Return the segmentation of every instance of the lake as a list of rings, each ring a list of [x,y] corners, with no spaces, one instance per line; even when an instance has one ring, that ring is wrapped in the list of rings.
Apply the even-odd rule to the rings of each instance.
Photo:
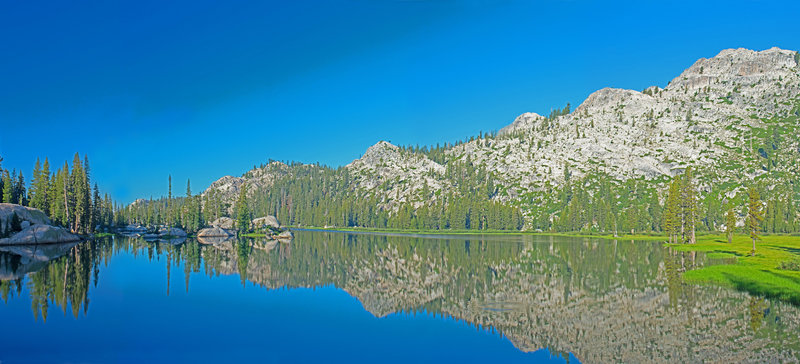
[[[402,236],[297,230],[291,244],[244,238],[206,246],[193,239],[162,242],[115,236],[77,244],[30,247],[0,247],[0,320],[4,328],[0,337],[0,361],[4,364],[26,362],[374,362],[575,362],[594,363],[627,362],[779,362],[800,360],[800,310],[796,306],[721,287],[684,284],[680,274],[693,267],[726,262],[707,259],[703,254],[672,251],[657,242],[572,238],[536,235],[464,236]]]

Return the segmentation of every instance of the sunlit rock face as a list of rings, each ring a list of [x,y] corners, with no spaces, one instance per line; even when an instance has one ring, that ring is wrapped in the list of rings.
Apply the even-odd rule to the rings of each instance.
[[[769,161],[757,157],[759,145],[773,127],[784,128],[786,135],[800,132],[795,118],[800,110],[800,57],[797,52],[773,48],[766,50],[728,49],[709,59],[700,59],[663,87],[653,86],[641,91],[604,88],[593,93],[569,114],[550,118],[526,112],[491,137],[477,137],[447,148],[433,159],[431,154],[381,141],[368,148],[363,155],[346,166],[339,173],[348,190],[365,198],[374,196],[383,210],[394,211],[405,205],[417,208],[452,194],[458,194],[463,182],[455,166],[468,164],[489,173],[498,192],[491,198],[498,201],[520,203],[524,210],[526,203],[542,201],[551,189],[564,184],[568,169],[573,179],[600,174],[621,181],[637,178],[660,181],[661,177],[673,176],[693,166],[701,194],[727,182],[738,185],[771,171],[765,183],[772,184],[777,175],[800,177],[799,139],[787,137],[781,139],[779,148],[773,152],[781,162],[771,166]],[[305,168],[319,168],[313,165],[293,166],[275,162],[248,171],[241,177],[226,176],[215,182],[203,193],[221,198],[230,210],[241,186],[246,183],[254,188],[249,193],[268,190],[278,179],[288,178]],[[734,194],[737,188],[733,190],[716,191],[723,194]]]
[[[251,226],[255,228],[270,227],[270,228],[279,229],[281,228],[281,225],[275,216],[266,216],[262,217],[256,218],[251,221]]]
[[[210,225],[215,228],[230,230],[234,228],[234,221],[232,218],[228,217],[221,217],[211,222],[211,224]]]
[[[233,235],[232,233],[220,227],[211,227],[202,229],[197,232],[197,237],[207,238],[214,237],[223,237],[227,238]]]
[[[462,160],[466,158],[502,173],[497,174],[505,185],[517,187],[503,198],[515,199],[514,191],[527,191],[541,187],[543,182],[558,184],[564,181],[564,168],[568,165],[576,177],[589,173],[600,171],[622,180],[636,177],[653,178],[664,175],[671,176],[689,165],[714,172],[712,178],[723,180],[741,178],[741,170],[730,171],[724,167],[727,162],[741,159],[742,148],[748,147],[745,135],[752,128],[766,128],[764,119],[789,117],[798,103],[792,100],[800,93],[800,81],[796,52],[774,48],[759,52],[743,49],[725,50],[715,57],[698,61],[664,88],[652,87],[643,92],[606,88],[594,92],[570,114],[550,120],[535,114],[523,114],[510,125],[500,131],[501,138],[468,142],[453,149],[450,154]],[[786,150],[797,150],[797,140],[792,140]]]
[[[444,175],[445,167],[433,161],[425,155],[404,150],[386,141],[381,141],[367,149],[363,156],[350,163],[346,167],[353,177],[353,184],[367,195],[395,196],[386,207],[390,209],[396,209],[399,204],[410,203],[416,208],[425,203],[411,196],[417,196],[423,188],[429,190],[449,191],[451,187]]]
[[[34,208],[8,203],[0,203],[0,229],[8,229],[13,214],[16,214],[20,221],[26,221],[32,224],[51,225],[51,220],[42,211]]]
[[[762,173],[760,166],[748,165],[746,176],[741,169],[730,170],[726,164],[741,160],[743,151],[749,150],[747,134],[752,128],[767,128],[769,119],[788,117],[799,105],[795,98],[800,92],[800,79],[797,52],[774,48],[759,52],[743,49],[724,50],[711,59],[701,59],[673,80],[665,88],[651,87],[643,91],[604,88],[593,93],[570,114],[549,119],[534,113],[522,114],[499,132],[498,138],[477,138],[447,150],[448,161],[468,162],[492,172],[502,190],[495,198],[506,201],[516,200],[525,193],[540,190],[546,183],[556,186],[564,182],[567,167],[575,178],[600,171],[620,180],[643,177],[647,179],[675,175],[689,165],[707,173],[703,185],[710,185],[717,181],[738,180]],[[383,141],[370,148],[363,157],[348,165],[360,187],[370,193],[384,181],[404,181],[405,188],[376,192],[403,202],[425,203],[425,198],[415,198],[415,192],[425,184],[444,191],[459,181],[430,181],[417,176],[425,173],[434,178],[444,175],[447,165],[427,161],[418,153],[398,153]],[[792,139],[783,149],[798,150],[798,140]],[[793,174],[793,163],[780,167]]]
[[[64,228],[47,225],[36,224],[38,225],[30,225],[20,231],[15,233],[8,238],[0,239],[0,245],[16,245],[39,244],[56,244],[80,241],[80,237],[69,232]]]
[[[264,166],[255,168],[247,172],[242,177],[225,176],[215,181],[202,193],[204,203],[208,198],[217,199],[222,203],[228,206],[227,213],[233,214],[233,202],[239,197],[241,186],[248,185],[248,196],[251,196],[259,191],[270,188],[277,179],[291,176],[291,168],[285,164],[277,161],[268,164]]]

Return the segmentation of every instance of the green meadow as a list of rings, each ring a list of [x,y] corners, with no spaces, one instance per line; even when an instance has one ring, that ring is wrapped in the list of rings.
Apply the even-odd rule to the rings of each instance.
[[[703,284],[717,284],[727,286],[754,294],[783,300],[800,306],[800,236],[776,235],[763,236],[756,244],[756,254],[752,257],[752,240],[747,236],[735,236],[730,245],[724,235],[707,235],[698,237],[698,244],[667,244],[672,248],[681,251],[692,251],[705,252],[709,262],[704,267],[686,272],[683,277],[687,282]]]

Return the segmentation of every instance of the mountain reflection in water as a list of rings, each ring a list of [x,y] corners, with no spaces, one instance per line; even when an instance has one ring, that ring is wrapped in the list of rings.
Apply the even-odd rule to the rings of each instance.
[[[310,231],[298,231],[292,244],[252,239],[201,244],[191,238],[183,242],[151,242],[119,236],[78,244],[31,247],[0,247],[0,294],[5,302],[29,296],[35,319],[45,322],[53,305],[79,320],[92,315],[90,294],[115,256],[123,254],[167,266],[163,289],[168,293],[172,276],[183,276],[185,290],[191,291],[191,276],[198,273],[211,277],[237,275],[243,285],[249,282],[269,290],[285,288],[333,286],[355,297],[371,315],[382,317],[395,313],[424,312],[458,321],[505,336],[519,350],[530,353],[544,348],[567,359],[570,352],[581,362],[620,362],[775,361],[798,360],[800,353],[800,311],[796,306],[721,287],[688,285],[682,282],[681,273],[696,265],[711,264],[702,254],[674,252],[658,243],[538,236],[396,236]]]

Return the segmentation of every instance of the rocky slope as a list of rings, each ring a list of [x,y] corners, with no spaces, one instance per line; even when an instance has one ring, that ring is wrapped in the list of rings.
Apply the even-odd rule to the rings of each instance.
[[[242,177],[225,176],[213,182],[202,194],[205,197],[217,198],[225,204],[232,210],[233,203],[238,197],[241,187],[246,183],[248,186],[248,194],[251,195],[260,190],[270,188],[275,181],[279,178],[290,176],[291,170],[286,164],[276,161],[263,166],[255,168],[247,172]]]
[[[500,191],[493,199],[513,203],[536,201],[550,189],[564,183],[567,169],[576,179],[589,174],[604,173],[619,181],[637,178],[652,180],[675,175],[690,165],[699,171],[701,191],[710,192],[715,185],[750,180],[771,172],[776,175],[797,177],[800,164],[800,142],[798,138],[800,110],[800,56],[794,51],[772,48],[767,50],[728,49],[709,59],[701,58],[663,88],[652,86],[643,91],[604,88],[593,93],[570,114],[548,119],[532,112],[521,115],[495,136],[478,138],[444,149],[444,158],[432,159],[430,153],[401,148],[382,141],[369,148],[362,157],[345,166],[351,189],[365,196],[376,196],[384,201],[383,207],[395,211],[400,204],[409,203],[418,207],[444,194],[456,191],[461,181],[447,172],[454,163],[470,163],[489,172]],[[224,177],[213,183],[205,193],[217,193],[229,203],[233,202],[240,186],[247,181],[255,190],[268,188],[276,179],[292,175],[292,168],[281,163],[274,162],[266,166],[249,171],[242,177]]]
[[[424,203],[426,196],[419,194],[424,187],[431,190],[448,190],[450,185],[445,176],[445,167],[433,161],[423,154],[406,151],[385,141],[381,141],[367,149],[362,157],[345,166],[353,176],[353,183],[364,193],[392,197],[392,207],[408,202],[417,207]]]
[[[650,87],[643,92],[606,88],[595,92],[570,114],[550,120],[534,114],[523,114],[510,125],[500,131],[500,138],[489,141],[476,140],[453,149],[451,155],[462,159],[468,156],[496,171],[505,184],[513,186],[508,197],[512,198],[547,181],[556,184],[564,180],[564,169],[567,165],[578,176],[595,171],[602,171],[622,180],[637,177],[653,178],[664,175],[672,175],[690,165],[700,169],[713,169],[721,180],[741,177],[741,170],[728,170],[728,164],[735,161],[743,161],[754,154],[749,145],[751,131],[768,127],[771,119],[796,116],[800,84],[797,52],[773,48],[760,52],[743,49],[729,49],[710,59],[701,59],[670,82],[666,88]],[[746,171],[749,178],[764,172],[754,162]],[[798,140],[786,140],[788,150],[797,150]]]

